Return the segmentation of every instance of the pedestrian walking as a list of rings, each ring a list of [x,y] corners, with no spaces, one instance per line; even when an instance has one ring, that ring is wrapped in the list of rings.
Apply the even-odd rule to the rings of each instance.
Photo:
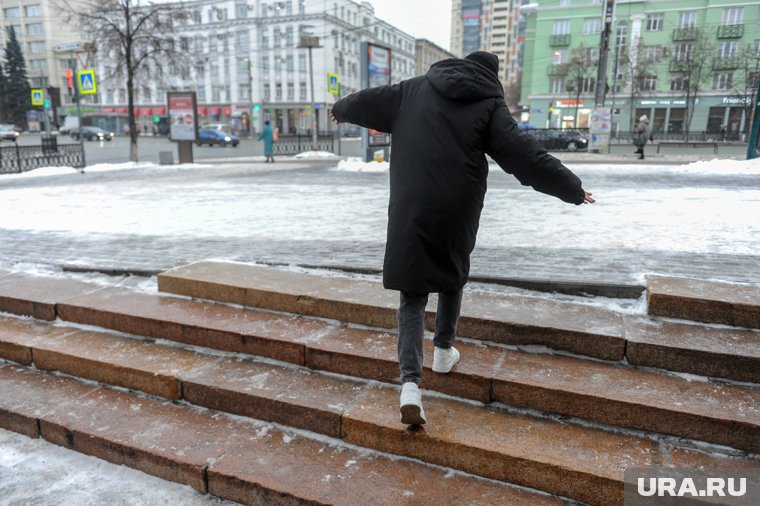
[[[721,125],[720,130],[721,142],[725,142],[726,138],[726,134],[727,132],[726,127],[725,125]]]
[[[514,175],[522,184],[574,204],[593,203],[591,195],[582,188],[581,180],[529,136],[521,133],[505,105],[503,88],[498,78],[498,57],[487,52],[475,52],[463,59],[449,59],[434,64],[426,74],[397,84],[362,90],[336,102],[330,114],[334,123],[347,122],[392,134],[389,215],[383,272],[383,287],[400,292],[398,315],[398,356],[402,386],[400,406],[402,424],[417,425],[426,423],[419,387],[422,381],[422,349],[426,306],[429,293],[438,293],[434,340],[433,372],[448,374],[460,359],[459,351],[453,346],[461,305],[463,288],[468,278],[471,252],[474,248],[489,170],[485,155],[489,155],[507,172]]]
[[[266,157],[266,163],[274,163],[273,152],[274,135],[274,131],[271,125],[270,121],[266,120],[264,127],[258,137],[258,140],[264,140],[264,153]]]
[[[639,118],[639,122],[635,131],[634,143],[637,148],[634,154],[640,154],[639,159],[644,159],[644,148],[647,142],[652,139],[652,132],[647,115],[643,115]]]

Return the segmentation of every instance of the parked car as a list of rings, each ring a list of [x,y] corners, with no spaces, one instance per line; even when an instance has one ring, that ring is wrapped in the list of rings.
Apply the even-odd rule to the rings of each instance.
[[[14,141],[20,136],[20,132],[18,128],[14,125],[8,124],[0,124],[0,141],[5,140],[9,140]]]
[[[210,146],[217,144],[223,146],[232,145],[233,147],[237,147],[239,143],[239,137],[231,133],[211,127],[204,127],[198,130],[198,136],[195,143],[199,146],[206,144]]]
[[[81,128],[81,136],[86,140],[92,141],[95,140],[103,141],[104,140],[111,141],[115,136],[114,132],[108,132],[98,127],[90,126],[85,126]],[[80,128],[72,128],[70,134],[73,139],[78,140],[80,136]]]
[[[533,137],[544,147],[548,150],[561,150],[574,151],[583,150],[588,148],[588,138],[580,132],[573,130],[543,129],[527,129],[522,131]]]

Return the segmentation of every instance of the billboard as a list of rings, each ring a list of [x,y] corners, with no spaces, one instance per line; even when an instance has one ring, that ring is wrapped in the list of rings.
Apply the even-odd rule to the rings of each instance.
[[[367,45],[367,69],[368,87],[374,87],[388,85],[391,83],[391,53],[390,49],[369,43]]]
[[[195,141],[197,128],[197,116],[196,97],[195,92],[171,92],[167,93],[168,107],[168,114],[170,126],[170,140],[175,141]]]

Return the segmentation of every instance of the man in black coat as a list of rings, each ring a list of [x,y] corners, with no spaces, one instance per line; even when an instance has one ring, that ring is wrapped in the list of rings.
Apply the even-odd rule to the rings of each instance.
[[[572,204],[593,203],[591,195],[582,188],[580,179],[530,137],[521,133],[506,106],[498,73],[498,57],[487,52],[475,52],[463,59],[447,59],[434,64],[426,74],[394,85],[366,89],[339,100],[332,109],[331,118],[336,122],[347,122],[392,134],[390,177],[389,219],[383,271],[384,288],[400,291],[398,352],[402,383],[401,404],[402,423],[416,425],[426,423],[419,387],[422,380],[422,347],[426,306],[429,292],[439,293],[434,342],[433,371],[448,374],[459,359],[459,352],[453,347],[463,288],[467,280],[486,190],[489,168],[484,154],[489,155],[507,172],[512,174],[523,184]]]

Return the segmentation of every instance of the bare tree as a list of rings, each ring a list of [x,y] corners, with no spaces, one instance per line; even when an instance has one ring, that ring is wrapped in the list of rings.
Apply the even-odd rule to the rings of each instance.
[[[685,132],[687,140],[695,108],[696,99],[713,76],[713,62],[715,58],[717,46],[715,42],[715,34],[702,29],[694,29],[692,40],[675,45],[670,61],[670,72],[678,73],[682,81],[682,94],[685,98],[686,106]]]
[[[580,98],[583,93],[593,93],[595,85],[596,67],[598,63],[598,55],[596,48],[590,48],[582,44],[571,50],[569,62],[559,65],[557,75],[565,80],[565,87],[569,95],[569,99],[574,102],[575,106],[574,121],[574,127],[578,128],[578,115]]]
[[[126,79],[127,102],[130,143],[130,160],[137,161],[137,143],[138,135],[134,112],[135,82],[163,82],[170,76],[179,74],[186,78],[190,68],[187,58],[187,39],[175,40],[176,26],[187,22],[193,14],[181,3],[155,3],[142,0],[94,0],[84,5],[73,0],[57,0],[67,22],[77,26],[90,37],[87,46],[89,52],[110,63],[105,79]]]
[[[644,40],[640,39],[639,44],[628,53],[622,63],[623,67],[622,72],[625,76],[630,99],[630,117],[632,122],[631,129],[635,127],[637,119],[634,116],[634,104],[636,99],[655,91],[656,83],[656,76],[661,74],[657,68],[660,64],[664,54],[662,46],[649,46],[645,45]]]
[[[730,62],[733,69],[732,91],[739,99],[738,105],[743,108],[744,120],[745,125],[744,134],[749,137],[751,125],[751,121],[754,99],[760,80],[760,47],[756,51],[751,45],[747,44],[740,51],[738,56],[732,57]]]

